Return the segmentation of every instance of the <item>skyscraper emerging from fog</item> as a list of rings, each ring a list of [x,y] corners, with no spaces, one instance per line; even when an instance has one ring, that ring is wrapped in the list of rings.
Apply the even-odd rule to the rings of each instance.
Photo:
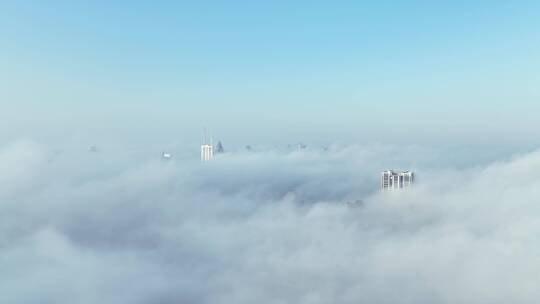
[[[392,170],[388,170],[381,173],[381,190],[393,189],[392,190],[396,189],[400,189],[408,187],[412,185],[414,181],[414,173],[410,171],[396,172]]]
[[[201,145],[201,160],[204,161],[208,161],[213,158],[213,146],[210,144],[205,144]]]
[[[206,141],[206,131],[205,134],[203,138],[203,142],[201,146],[201,161],[208,161],[212,159],[213,157],[214,151],[213,146],[212,139],[210,139],[210,143],[209,145]]]

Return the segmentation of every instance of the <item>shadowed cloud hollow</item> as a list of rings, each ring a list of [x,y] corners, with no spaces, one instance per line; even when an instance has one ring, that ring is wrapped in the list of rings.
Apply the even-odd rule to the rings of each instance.
[[[439,165],[445,154],[417,147],[402,150],[389,146],[368,146],[332,147],[327,151],[306,150],[291,152],[237,152],[220,155],[212,162],[201,164],[197,160],[181,159],[165,162],[142,156],[120,156],[113,153],[52,153],[48,147],[29,142],[18,142],[0,149],[0,268],[0,303],[13,303],[322,303],[538,303],[540,296],[536,283],[540,267],[540,209],[537,204],[540,193],[540,153],[536,152],[481,166],[457,169],[451,164]],[[415,169],[420,180],[415,187],[396,193],[378,193],[378,172],[388,168]],[[345,203],[358,199],[365,201],[363,207],[351,208]]]

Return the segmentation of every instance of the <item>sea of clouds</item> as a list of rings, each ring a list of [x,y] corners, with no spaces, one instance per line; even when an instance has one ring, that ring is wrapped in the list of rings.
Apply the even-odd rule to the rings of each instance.
[[[540,151],[479,165],[456,166],[444,161],[452,156],[420,147],[366,146],[331,146],[328,150],[310,149],[295,151],[239,151],[218,155],[214,161],[202,164],[197,157],[177,157],[168,162],[144,154],[103,151],[56,151],[47,146],[31,142],[18,142],[0,147],[0,303],[20,304],[37,303],[119,304],[218,303],[415,303],[539,303],[540,293],[537,283],[540,272]],[[389,169],[414,169],[419,179],[413,188],[395,193],[379,193],[379,171]],[[346,204],[358,200],[363,203]]]

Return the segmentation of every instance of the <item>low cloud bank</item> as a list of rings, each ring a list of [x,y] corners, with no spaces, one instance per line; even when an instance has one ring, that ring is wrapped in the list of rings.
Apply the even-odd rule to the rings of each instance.
[[[0,301],[4,303],[351,303],[539,303],[540,293],[535,283],[540,271],[540,208],[540,151],[487,165],[456,169],[450,164],[438,165],[444,154],[416,147],[400,150],[396,146],[333,147],[327,151],[265,152],[240,152],[221,155],[213,162],[202,164],[196,160],[178,159],[164,163],[158,159],[129,158],[103,153],[53,153],[46,147],[28,142],[21,142],[0,148]],[[389,168],[417,170],[419,179],[415,187],[398,193],[378,193],[378,172]],[[363,199],[363,206],[350,208],[345,202]]]

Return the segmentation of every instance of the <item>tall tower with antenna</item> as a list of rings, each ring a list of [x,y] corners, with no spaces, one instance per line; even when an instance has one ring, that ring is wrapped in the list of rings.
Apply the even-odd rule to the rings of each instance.
[[[210,143],[207,142],[206,133],[206,129],[205,129],[201,146],[201,161],[203,161],[203,162],[211,160],[213,157],[213,140],[211,136],[210,138]]]

